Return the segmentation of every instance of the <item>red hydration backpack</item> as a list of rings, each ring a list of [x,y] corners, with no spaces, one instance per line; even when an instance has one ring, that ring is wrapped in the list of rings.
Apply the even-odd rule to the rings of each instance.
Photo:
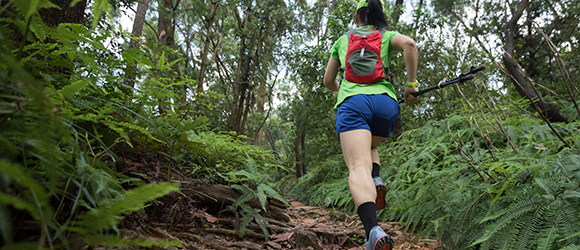
[[[371,84],[379,81],[385,79],[390,82],[390,77],[387,69],[383,64],[381,56],[381,51],[382,35],[385,31],[379,31],[374,28],[370,30],[364,28],[362,29],[356,29],[352,30],[347,33],[348,40],[348,48],[346,56],[346,67],[339,69],[345,72],[344,78],[350,82],[360,84]],[[384,73],[386,69],[388,73]]]

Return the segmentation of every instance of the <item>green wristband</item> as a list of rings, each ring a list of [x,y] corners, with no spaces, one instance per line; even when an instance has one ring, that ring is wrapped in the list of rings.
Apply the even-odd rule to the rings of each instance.
[[[410,87],[417,87],[418,86],[418,82],[407,82],[406,85]]]

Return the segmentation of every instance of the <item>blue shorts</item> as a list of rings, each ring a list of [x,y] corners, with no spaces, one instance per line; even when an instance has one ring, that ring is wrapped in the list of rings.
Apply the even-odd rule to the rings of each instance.
[[[389,96],[385,94],[369,95],[359,94],[347,98],[338,106],[336,118],[336,129],[339,136],[341,132],[345,132],[358,129],[365,129],[370,131],[373,136],[389,137],[396,124],[400,108],[398,102],[393,99]]]

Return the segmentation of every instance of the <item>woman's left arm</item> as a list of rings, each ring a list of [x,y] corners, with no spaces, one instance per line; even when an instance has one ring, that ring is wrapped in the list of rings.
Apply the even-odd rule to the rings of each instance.
[[[323,81],[325,86],[329,89],[333,91],[338,91],[339,89],[339,85],[340,85],[338,81],[336,81],[336,77],[338,73],[338,69],[340,66],[340,61],[330,56],[327,66]]]

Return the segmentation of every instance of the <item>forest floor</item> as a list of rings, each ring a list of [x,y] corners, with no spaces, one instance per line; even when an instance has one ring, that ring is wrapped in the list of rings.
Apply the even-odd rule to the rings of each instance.
[[[221,250],[244,249],[252,250],[267,249],[273,250],[292,249],[310,249],[314,250],[331,249],[357,249],[364,250],[364,229],[357,214],[349,214],[335,209],[316,206],[307,206],[290,198],[286,198],[287,204],[268,197],[266,212],[261,213],[268,223],[269,238],[265,236],[262,229],[253,221],[248,224],[243,238],[238,235],[242,216],[237,219],[231,205],[233,200],[238,199],[242,194],[236,190],[219,185],[214,185],[184,176],[177,170],[172,168],[171,172],[172,178],[182,183],[181,192],[173,192],[157,200],[141,212],[134,212],[125,217],[120,226],[122,237],[137,240],[171,241],[180,243],[181,246],[153,246],[147,249],[177,250],[182,249],[216,249]],[[164,168],[159,159],[159,154],[133,152],[125,154],[126,158],[118,162],[117,168],[120,173],[138,177],[147,176],[147,180],[162,181],[166,175],[162,174]],[[438,248],[441,244],[435,240],[419,239],[404,232],[404,224],[397,222],[387,222],[378,224],[395,239],[395,250],[405,249],[429,250]],[[247,202],[248,206],[257,209],[261,207],[260,203],[255,199]],[[105,248],[96,247],[92,250],[104,250]],[[145,248],[139,247],[129,247],[135,250]],[[91,250],[85,246],[80,248]]]
[[[258,226],[250,224],[243,238],[238,237],[238,231],[234,230],[235,218],[218,218],[206,212],[197,213],[205,218],[206,222],[203,226],[189,225],[179,225],[172,230],[168,230],[166,225],[160,224],[134,230],[122,230],[124,237],[146,239],[180,241],[184,247],[155,246],[151,249],[163,249],[167,250],[188,249],[279,249],[357,249],[364,250],[364,229],[357,215],[352,215],[329,208],[314,206],[305,206],[298,201],[288,200],[289,206],[286,210],[290,217],[290,221],[285,223],[273,220],[269,220],[270,227],[275,233],[266,241]],[[395,250],[409,249],[420,250],[426,250],[437,249],[441,244],[435,240],[423,239],[416,240],[414,236],[403,232],[404,224],[397,222],[379,223],[382,228],[395,239]]]

